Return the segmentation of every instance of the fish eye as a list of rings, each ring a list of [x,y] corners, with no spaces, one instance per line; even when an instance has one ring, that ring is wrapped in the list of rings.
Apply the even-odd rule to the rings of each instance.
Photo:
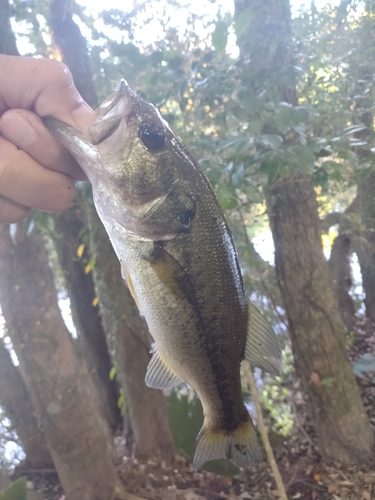
[[[140,138],[145,147],[150,151],[155,152],[160,150],[164,147],[166,140],[166,130],[162,125],[158,125],[146,123],[141,126],[140,133]]]

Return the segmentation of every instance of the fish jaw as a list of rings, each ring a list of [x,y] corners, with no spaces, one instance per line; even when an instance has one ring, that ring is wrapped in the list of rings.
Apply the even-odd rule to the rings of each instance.
[[[124,140],[126,141],[126,131],[127,117],[131,113],[135,95],[125,80],[121,80],[116,89],[100,106],[95,112],[97,117],[94,122],[84,130],[77,129],[51,116],[44,117],[43,121],[48,130],[69,150],[76,159],[84,171],[94,188],[97,183],[98,173],[102,173],[105,177],[109,177],[112,169],[113,159],[119,151],[124,148]]]

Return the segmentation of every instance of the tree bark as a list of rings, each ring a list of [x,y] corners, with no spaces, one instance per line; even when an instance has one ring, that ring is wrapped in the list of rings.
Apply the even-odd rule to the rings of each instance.
[[[64,63],[68,66],[73,75],[75,84],[78,90],[85,100],[91,107],[96,108],[98,104],[96,92],[94,87],[88,50],[87,43],[85,39],[82,35],[78,26],[73,20],[71,10],[73,4],[73,0],[53,0],[50,9],[50,23],[55,41],[62,53]]]
[[[359,211],[361,220],[360,229],[354,243],[354,248],[358,258],[361,269],[363,286],[366,296],[365,301],[366,315],[375,322],[375,172],[372,172],[358,187],[358,194],[360,207]]]
[[[305,385],[311,404],[320,451],[327,462],[338,461],[344,464],[367,462],[373,460],[373,434],[367,418],[351,366],[346,357],[344,338],[345,328],[341,320],[327,264],[324,257],[321,241],[321,233],[315,194],[309,178],[303,174],[297,173],[290,176],[278,179],[269,191],[268,200],[268,208],[275,248],[276,267],[281,291],[288,317],[293,350],[297,373]]]
[[[352,328],[355,318],[355,311],[354,302],[349,293],[349,291],[352,285],[352,277],[350,261],[350,257],[352,253],[351,244],[351,238],[346,234],[340,234],[336,237],[332,246],[330,259],[329,260],[329,267],[333,281],[334,287],[338,301],[338,305],[341,316],[348,329]]]
[[[19,231],[16,243],[10,238],[8,227],[2,226],[0,232],[0,300],[8,331],[18,358],[20,368],[40,424],[47,439],[59,478],[69,500],[108,500],[114,497],[118,479],[112,459],[111,436],[106,422],[100,409],[97,395],[84,363],[76,355],[71,337],[64,323],[58,306],[55,285],[42,238],[34,231],[27,237],[24,231]]]
[[[101,314],[113,353],[118,376],[124,391],[125,403],[128,408],[131,425],[134,435],[137,456],[142,459],[157,457],[171,463],[174,453],[173,444],[163,395],[162,391],[151,389],[146,386],[144,380],[146,371],[150,358],[150,337],[145,322],[140,316],[136,305],[121,275],[120,264],[113,250],[106,232],[93,206],[87,206],[89,214],[89,222],[92,250],[96,263],[94,270]]]
[[[83,235],[86,226],[82,206],[76,206],[59,214],[55,219],[55,226],[58,236],[54,241],[61,269],[64,275],[66,288],[70,299],[73,320],[76,327],[82,356],[86,361],[101,402],[101,407],[110,426],[115,429],[121,422],[121,415],[118,408],[117,401],[119,395],[115,381],[110,381],[109,374],[112,367],[112,362],[108,351],[105,333],[102,326],[98,308],[93,302],[96,296],[91,272],[85,272],[85,266],[90,262],[90,257],[87,244],[81,257],[77,257],[77,250],[82,241],[89,238]]]
[[[353,216],[359,215],[359,197],[357,195],[344,213],[337,213],[329,214],[322,223],[322,231],[327,233],[332,225],[339,224],[339,233],[333,244],[329,261],[329,266],[338,302],[340,313],[343,320],[348,329],[352,328],[355,322],[355,309],[354,302],[349,292],[352,284],[352,276],[350,258],[354,250],[355,231],[353,223]]]
[[[26,457],[25,463],[34,468],[40,468],[44,466],[53,467],[53,461],[45,438],[40,428],[28,393],[19,370],[13,363],[9,352],[6,348],[2,340],[0,338],[0,403],[11,423],[13,427],[16,431]]]

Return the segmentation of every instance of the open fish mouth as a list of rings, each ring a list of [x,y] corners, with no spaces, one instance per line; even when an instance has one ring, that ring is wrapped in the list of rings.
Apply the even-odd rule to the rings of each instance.
[[[126,121],[132,111],[133,104],[136,98],[140,99],[131,89],[128,84],[124,79],[121,79],[118,84],[116,89],[100,106],[96,111],[97,113],[97,118],[94,123],[87,128],[86,133],[92,145],[98,145],[111,136],[118,128],[122,120]]]

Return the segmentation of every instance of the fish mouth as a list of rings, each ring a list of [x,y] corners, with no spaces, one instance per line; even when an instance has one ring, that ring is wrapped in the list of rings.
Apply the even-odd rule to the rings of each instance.
[[[136,94],[132,91],[125,79],[121,79],[118,84],[116,89],[100,106],[97,110],[97,117],[94,123],[87,128],[86,133],[92,145],[96,146],[100,144],[114,133],[119,126],[123,118],[127,117],[131,114],[134,102],[137,98]]]

